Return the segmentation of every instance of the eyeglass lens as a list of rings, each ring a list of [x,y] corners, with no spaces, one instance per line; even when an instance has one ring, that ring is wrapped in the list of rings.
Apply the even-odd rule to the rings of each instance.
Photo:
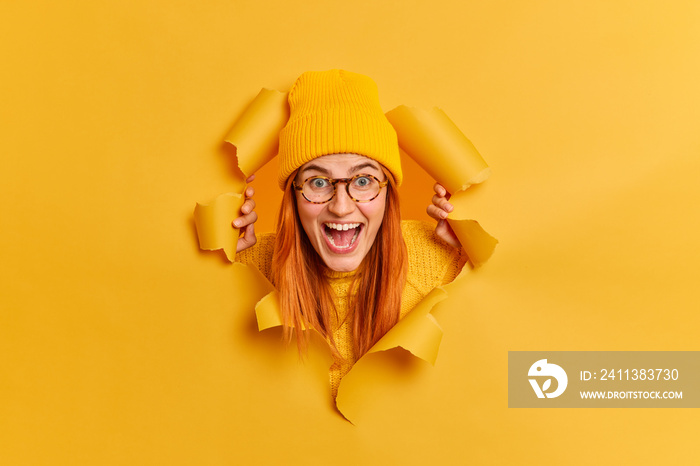
[[[351,198],[361,201],[368,201],[374,198],[379,192],[381,188],[378,180],[372,176],[360,174],[355,176],[349,180],[342,179],[338,180],[321,177],[314,177],[306,180],[303,186],[303,193],[306,198],[313,202],[325,202],[331,199],[335,193],[338,182],[344,182],[348,193]]]

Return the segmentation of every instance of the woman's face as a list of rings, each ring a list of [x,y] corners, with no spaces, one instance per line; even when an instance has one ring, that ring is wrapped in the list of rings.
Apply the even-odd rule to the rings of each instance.
[[[382,222],[386,205],[386,187],[382,188],[378,196],[370,202],[357,203],[349,197],[344,183],[338,183],[335,196],[328,202],[321,204],[315,204],[307,201],[302,195],[300,191],[296,191],[296,202],[301,223],[312,245],[327,266],[333,271],[346,272],[356,270],[372,246]],[[307,179],[316,175],[331,178],[350,178],[358,174],[371,174],[381,181],[386,179],[379,163],[366,157],[354,154],[334,154],[317,158],[300,167],[295,179],[298,187]]]

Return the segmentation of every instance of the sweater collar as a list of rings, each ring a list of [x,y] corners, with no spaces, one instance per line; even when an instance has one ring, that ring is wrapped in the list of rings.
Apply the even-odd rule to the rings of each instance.
[[[343,279],[352,278],[357,274],[357,270],[346,272],[333,271],[333,270],[324,267],[324,276],[330,279]]]

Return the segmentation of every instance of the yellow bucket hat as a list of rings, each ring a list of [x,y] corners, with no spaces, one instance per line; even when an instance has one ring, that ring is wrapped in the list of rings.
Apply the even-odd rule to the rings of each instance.
[[[379,162],[391,172],[397,184],[401,185],[402,177],[399,150],[396,132],[385,116],[379,103],[377,87],[373,80],[366,76],[342,70],[332,70],[320,72],[306,72],[297,79],[289,93],[290,117],[285,127],[280,131],[278,183],[283,190],[287,179],[295,170],[311,160],[326,155],[342,153],[352,153],[362,155]]]

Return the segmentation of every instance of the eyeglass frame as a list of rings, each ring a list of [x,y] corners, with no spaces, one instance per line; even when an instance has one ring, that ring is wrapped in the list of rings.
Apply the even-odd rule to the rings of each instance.
[[[345,183],[346,191],[348,197],[357,203],[365,203],[370,202],[377,198],[381,192],[382,188],[388,185],[389,180],[380,181],[376,176],[369,174],[357,174],[350,178],[338,178],[336,179],[317,175],[309,177],[302,182],[300,186],[298,186],[295,180],[292,183],[293,188],[301,193],[303,198],[308,202],[314,204],[324,204],[329,202],[337,195],[337,183]],[[358,200],[351,195],[349,190],[350,184],[353,180],[362,177],[368,177],[373,179],[379,183],[379,189],[376,195],[370,199],[366,200]],[[333,193],[331,197],[324,201],[312,201],[307,198],[303,191],[305,183],[312,179],[322,179],[328,181],[333,187]]]

